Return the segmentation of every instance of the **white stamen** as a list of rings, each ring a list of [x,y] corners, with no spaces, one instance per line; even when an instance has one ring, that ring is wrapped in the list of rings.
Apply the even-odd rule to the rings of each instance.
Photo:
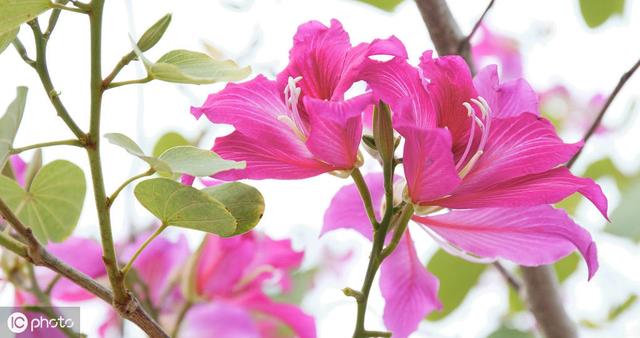
[[[456,169],[459,170],[459,174],[462,178],[467,175],[479,159],[484,152],[484,148],[488,139],[491,123],[491,110],[486,100],[480,96],[477,98],[473,98],[469,100],[481,111],[482,120],[475,114],[475,110],[471,104],[464,101],[463,106],[467,109],[467,113],[472,119],[472,124],[469,139],[465,151],[456,165]],[[475,121],[482,133],[479,145],[476,151],[467,164],[460,170],[461,167],[468,156],[469,152],[474,140],[475,132],[473,124]]]
[[[299,76],[295,78],[291,77],[288,78],[288,82],[284,90],[284,96],[287,109],[289,111],[289,115],[282,115],[278,116],[278,120],[286,124],[293,130],[297,137],[303,141],[307,141],[307,136],[306,129],[300,115],[298,108],[298,104],[301,92],[301,88],[297,87],[297,83],[303,79]]]

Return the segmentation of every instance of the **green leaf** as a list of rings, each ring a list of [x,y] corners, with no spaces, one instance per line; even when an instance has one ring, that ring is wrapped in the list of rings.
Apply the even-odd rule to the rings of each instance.
[[[172,18],[171,14],[166,14],[147,30],[138,41],[137,44],[138,48],[142,51],[146,51],[150,49],[157,44],[162,37],[166,31],[170,23]]]
[[[594,28],[600,26],[612,16],[617,14],[619,15],[623,14],[625,2],[624,0],[580,0],[579,2],[582,15],[585,22],[590,28]]]
[[[262,194],[255,188],[246,184],[238,182],[233,182],[205,188],[201,190],[223,204],[231,213],[237,221],[237,228],[234,235],[242,234],[249,231],[255,227],[263,216],[265,208],[265,203]]]
[[[607,319],[610,322],[614,321],[621,315],[637,302],[638,298],[638,296],[634,294],[630,294],[624,302],[614,307],[609,311]]]
[[[141,148],[131,139],[124,134],[116,133],[108,133],[103,136],[111,143],[120,147],[124,149],[131,154],[139,158],[148,163],[151,167],[157,171],[167,173],[172,173],[171,169],[168,164],[159,159],[155,157],[145,155]]]
[[[7,31],[3,33],[0,33],[0,54],[14,41],[19,31],[19,26],[15,28],[15,29]]]
[[[611,215],[611,223],[608,223],[605,227],[605,232],[622,237],[628,238],[636,242],[640,242],[640,224],[638,220],[638,205],[640,205],[640,179],[632,184],[628,191],[624,192],[618,206]]]
[[[216,60],[203,53],[184,50],[175,50],[169,52],[161,57],[156,63],[147,64],[147,72],[155,79],[174,83],[205,84],[223,81],[236,81],[246,78],[251,72],[250,67],[240,68],[233,60]]]
[[[165,151],[169,149],[174,147],[179,146],[191,145],[191,143],[184,137],[180,134],[176,132],[167,132],[159,138],[154,147],[152,152],[154,157],[158,157]]]
[[[630,181],[631,183],[632,177],[627,176],[618,169],[610,158],[605,158],[592,163],[588,166],[583,176],[591,178],[596,180],[602,177],[610,176],[615,180],[618,187],[621,190],[628,188]]]
[[[385,11],[392,12],[399,4],[403,2],[403,0],[356,0],[368,4],[383,10]]]
[[[488,338],[535,338],[535,337],[532,333],[506,327],[502,326],[487,337]]]
[[[0,34],[14,29],[23,23],[33,19],[50,8],[51,8],[50,0],[0,0]]]
[[[162,178],[154,178],[139,183],[135,188],[134,193],[139,202],[165,225],[169,225],[198,230],[223,236],[232,236],[236,229],[236,220],[223,204],[210,197],[205,193],[192,187],[183,185],[170,179]]]
[[[558,278],[559,282],[562,283],[576,271],[580,261],[580,256],[574,252],[566,257],[559,261],[554,264],[554,269]]]
[[[440,249],[433,256],[428,264],[427,269],[440,279],[439,298],[444,306],[441,311],[432,313],[428,318],[430,320],[439,320],[444,318],[457,308],[463,301],[468,293],[477,283],[482,273],[486,270],[486,265],[473,263],[467,261],[449,254]]]
[[[28,191],[23,190],[16,182],[4,176],[0,176],[0,194],[19,219],[33,230],[34,235],[44,244],[49,240],[56,242],[62,242],[71,235],[77,224],[81,213],[86,191],[85,175],[80,168],[71,162],[63,160],[56,160],[44,166],[35,176]]]
[[[26,98],[28,90],[26,87],[17,87],[17,94],[15,99],[7,108],[6,112],[0,120],[0,169],[4,167],[7,161],[9,155],[22,118],[26,103]]]
[[[186,174],[199,177],[209,176],[219,172],[234,169],[243,169],[247,166],[245,162],[240,162],[224,160],[212,151],[205,150],[190,146],[178,146],[166,150],[158,159],[169,165],[173,173]]]

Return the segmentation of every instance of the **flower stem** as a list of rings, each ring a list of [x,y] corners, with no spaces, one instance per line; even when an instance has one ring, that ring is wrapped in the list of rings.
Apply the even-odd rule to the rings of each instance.
[[[366,210],[367,215],[371,223],[374,227],[374,229],[377,228],[378,224],[373,207],[372,200],[368,187],[365,181],[359,168],[355,168],[351,173],[351,177],[352,177],[360,194]]]
[[[156,172],[155,169],[151,168],[150,169],[140,174],[134,176],[128,179],[124,182],[109,196],[107,201],[108,207],[112,207],[113,203],[121,191],[134,181],[141,178],[152,175]]]
[[[108,85],[107,85],[105,89],[110,89],[122,86],[133,84],[143,84],[149,82],[154,79],[150,76],[147,76],[147,77],[139,79],[125,81],[119,82],[113,82]]]
[[[19,256],[23,256],[23,257],[27,255],[27,247],[22,243],[12,237],[7,233],[0,231],[0,246],[5,248]]]
[[[158,228],[136,251],[129,261],[121,270],[121,271],[123,278],[124,278],[130,269],[137,258],[151,242],[167,228],[167,225],[163,225]]]
[[[54,146],[61,145],[66,145],[78,147],[82,147],[84,146],[81,142],[76,139],[70,139],[68,140],[64,140],[47,142],[35,144],[23,147],[13,148],[11,151],[12,154],[17,154],[25,151],[34,149]]]
[[[188,312],[193,305],[193,302],[189,300],[186,300],[179,312],[177,318],[170,336],[172,337],[170,338],[177,338],[180,330],[181,325]]]
[[[382,251],[380,255],[380,260],[382,261],[387,257],[395,250],[399,243],[402,237],[413,214],[414,210],[413,205],[407,203],[402,210],[399,221],[394,231],[393,237],[391,241]]]

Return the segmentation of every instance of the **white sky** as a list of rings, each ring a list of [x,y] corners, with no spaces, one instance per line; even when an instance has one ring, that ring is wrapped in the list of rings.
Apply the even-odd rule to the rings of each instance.
[[[425,27],[412,1],[406,1],[391,15],[351,0],[230,0],[226,3],[246,4],[242,10],[232,10],[215,0],[179,1],[108,1],[105,16],[103,70],[105,75],[130,48],[129,33],[137,36],[165,13],[173,12],[173,22],[162,41],[146,55],[153,60],[170,50],[180,48],[203,50],[202,42],[207,41],[259,72],[273,73],[285,65],[294,32],[299,24],[315,18],[326,23],[333,17],[341,20],[355,43],[395,35],[403,40],[414,60],[431,45]],[[611,20],[596,30],[587,29],[579,14],[578,1],[498,1],[486,19],[490,26],[521,41],[527,78],[538,89],[561,82],[586,99],[596,92],[609,93],[621,75],[640,55],[640,4],[628,0],[625,17]],[[302,181],[265,181],[256,183],[267,199],[267,211],[259,228],[278,238],[293,236],[298,248],[307,248],[309,265],[316,260],[322,247],[329,245],[344,251],[353,248],[357,253],[347,274],[312,292],[304,303],[305,309],[316,316],[320,338],[350,336],[355,317],[355,305],[341,294],[340,287],[360,285],[369,248],[357,235],[347,232],[334,233],[318,241],[317,236],[325,209],[336,190],[348,182],[328,175]],[[200,146],[211,147],[214,134],[225,133],[226,128],[212,128],[208,121],[196,122],[189,113],[189,106],[202,104],[208,93],[221,89],[221,85],[180,86],[159,82],[153,82],[143,87],[125,87],[111,90],[105,95],[102,132],[120,132],[132,136],[149,152],[157,136],[172,129],[193,136],[205,128],[210,131]],[[590,229],[599,245],[601,270],[591,283],[586,282],[586,269],[583,265],[563,289],[573,318],[597,320],[604,317],[612,304],[620,303],[630,292],[640,293],[639,248],[626,241],[600,233],[603,223],[594,208],[585,205],[580,209],[579,222]],[[88,126],[88,26],[84,16],[64,13],[49,45],[49,65],[53,80],[70,112],[82,127]],[[30,90],[25,117],[16,141],[17,146],[67,138],[71,135],[54,113],[34,72],[24,64],[10,46],[0,57],[0,108],[12,101],[16,85],[28,85]],[[438,323],[424,323],[414,337],[484,337],[495,328],[506,307],[505,287],[497,273],[487,273],[462,307],[446,320]],[[640,121],[634,120],[612,139],[595,139],[586,150],[578,169],[590,160],[609,155],[628,172],[634,171],[640,163],[639,139]],[[107,190],[111,191],[132,174],[144,171],[144,166],[120,149],[104,142],[103,155]],[[139,227],[151,221],[148,213],[135,205],[130,195],[117,201],[113,214],[115,237],[126,236],[126,224],[132,218]],[[640,337],[640,306],[636,304],[623,318],[603,331],[583,330],[583,337]],[[464,31],[469,31],[488,1],[451,1],[452,9]],[[639,76],[630,82],[611,108],[607,122],[621,121],[632,98],[640,93]],[[72,160],[89,171],[83,151],[75,148],[52,148],[45,151],[45,161],[61,158]],[[83,216],[76,233],[97,237],[97,224],[89,190]],[[368,328],[381,328],[382,300],[376,287],[368,316]],[[415,232],[420,254],[425,260],[436,249],[432,242]],[[129,66],[117,79],[126,80],[142,76],[142,68]],[[604,180],[604,187],[613,207],[620,198],[612,183]],[[30,30],[25,25],[19,35],[33,56]],[[10,293],[4,292],[0,304],[10,304]],[[374,162],[369,160],[364,169],[376,170]],[[526,316],[520,319],[525,326],[532,321]],[[257,38],[258,43],[249,54],[247,50]],[[195,243],[199,234],[190,233]]]

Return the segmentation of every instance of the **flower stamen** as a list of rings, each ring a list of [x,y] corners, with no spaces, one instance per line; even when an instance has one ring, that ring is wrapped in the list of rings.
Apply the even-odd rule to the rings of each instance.
[[[456,168],[459,172],[460,177],[466,176],[477,162],[482,155],[488,139],[491,125],[491,109],[484,97],[478,96],[478,98],[472,98],[470,101],[481,111],[481,119],[476,115],[475,110],[469,102],[464,102],[463,104],[472,120],[472,125],[468,142],[464,152],[460,159],[456,165]],[[468,156],[474,140],[475,131],[474,124],[477,124],[482,133],[479,145],[475,153],[464,167],[460,170],[460,168]]]
[[[284,90],[284,94],[285,102],[288,113],[288,115],[281,115],[277,117],[278,120],[284,123],[291,128],[298,138],[305,142],[306,142],[308,134],[299,112],[298,106],[301,90],[296,84],[302,80],[302,77],[300,76],[294,78],[290,76]]]

